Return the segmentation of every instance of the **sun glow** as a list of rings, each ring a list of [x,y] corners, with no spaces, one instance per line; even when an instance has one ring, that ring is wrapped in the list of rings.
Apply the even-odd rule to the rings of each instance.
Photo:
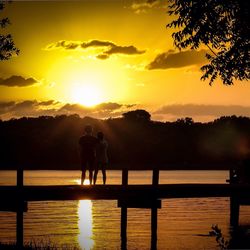
[[[85,106],[90,107],[94,106],[102,102],[102,100],[100,90],[97,86],[93,85],[82,85],[78,84],[80,85],[75,85],[72,89],[71,97],[73,102],[75,102],[81,104]]]
[[[110,61],[105,62],[98,60],[84,60],[78,55],[78,63],[64,56],[54,60],[52,65],[46,76],[46,81],[55,83],[53,87],[45,89],[45,95],[54,100],[59,100],[63,103],[73,103],[82,105],[90,108],[101,103],[108,102],[116,102],[118,103],[126,101],[126,98],[131,96],[130,85],[127,74],[119,63]]]

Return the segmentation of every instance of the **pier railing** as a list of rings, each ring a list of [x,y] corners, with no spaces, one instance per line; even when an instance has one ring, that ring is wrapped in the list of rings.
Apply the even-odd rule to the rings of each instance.
[[[126,168],[122,169],[121,185],[91,185],[87,186],[83,185],[42,186],[28,186],[24,185],[24,168],[18,168],[16,178],[16,186],[0,186],[0,192],[1,200],[0,211],[12,211],[16,212],[16,230],[17,245],[18,249],[22,249],[23,243],[23,213],[28,211],[28,202],[36,200],[42,201],[49,200],[69,200],[92,199],[98,199],[102,200],[107,199],[117,200],[117,204],[121,209],[121,248],[126,250],[127,234],[127,208],[142,208],[151,209],[151,249],[157,249],[157,212],[161,205],[162,199],[175,198],[210,197],[230,197],[230,223],[234,226],[238,226],[239,216],[239,211],[240,205],[250,205],[250,200],[249,196],[250,190],[250,184],[237,183],[237,176],[234,169],[230,168],[228,184],[159,184],[160,169],[151,169],[152,173],[152,183],[148,185],[128,185],[129,171],[134,171]]]
[[[159,181],[160,171],[168,171],[168,169],[160,169],[156,168],[148,169],[149,168],[142,170],[139,171],[152,171],[152,185],[155,186],[159,184]],[[27,170],[20,167],[18,168],[17,169],[16,182],[18,187],[23,187],[24,183],[24,171],[26,171]],[[138,171],[137,169],[133,170],[134,169],[122,168],[120,169],[114,169],[117,170],[122,171],[122,185],[124,186],[128,185],[128,173],[134,171]],[[236,172],[234,168],[230,168],[225,170],[229,171],[229,179],[226,180],[226,182],[231,183],[237,183],[238,179],[236,175]],[[196,169],[189,169],[189,170],[208,171],[208,169],[198,169],[194,168]],[[28,172],[31,169],[27,169]],[[213,172],[216,169],[212,169]],[[176,169],[179,170],[184,170],[182,169]],[[174,169],[169,169],[172,170]],[[48,171],[50,170],[45,170]]]

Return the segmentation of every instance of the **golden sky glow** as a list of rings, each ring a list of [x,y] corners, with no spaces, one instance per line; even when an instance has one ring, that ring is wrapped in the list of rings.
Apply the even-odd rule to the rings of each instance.
[[[109,0],[105,1],[95,0],[78,1],[15,1],[8,5],[1,16],[8,16],[12,24],[8,29],[13,36],[15,42],[20,51],[20,55],[8,61],[0,62],[0,119],[7,119],[13,116],[51,114],[55,114],[55,110],[65,111],[64,105],[77,103],[83,105],[83,110],[78,113],[82,116],[90,114],[88,107],[102,103],[109,103],[118,104],[109,109],[94,111],[95,116],[102,118],[119,115],[126,109],[144,108],[151,112],[155,119],[163,120],[186,116],[191,116],[192,112],[180,112],[191,104],[196,107],[193,115],[196,120],[208,120],[220,115],[230,114],[230,106],[238,105],[236,114],[248,115],[246,108],[250,106],[250,85],[246,82],[236,82],[234,86],[229,87],[223,86],[219,80],[211,87],[205,82],[200,81],[201,73],[199,69],[200,65],[205,62],[204,51],[194,53],[189,51],[183,53],[175,50],[171,36],[172,31],[165,28],[170,19],[166,12],[166,0],[157,0],[152,4],[145,4],[145,0]],[[166,110],[176,104],[180,111],[170,112]],[[218,113],[203,111],[208,109],[214,110],[214,104]],[[203,108],[201,113],[197,108],[204,104],[207,109]],[[71,105],[69,113],[75,111]],[[223,112],[225,106],[228,113]],[[24,78],[10,78],[16,76]]]

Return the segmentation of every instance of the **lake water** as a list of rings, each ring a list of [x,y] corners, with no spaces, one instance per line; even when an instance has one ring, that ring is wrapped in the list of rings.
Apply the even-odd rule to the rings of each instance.
[[[24,240],[28,242],[32,241],[38,244],[48,244],[60,247],[68,246],[68,249],[76,247],[80,249],[120,249],[121,245],[120,234],[120,210],[117,206],[117,201],[98,201],[83,200],[79,201],[57,201],[29,202],[28,211],[24,216]],[[218,224],[222,231],[224,237],[228,240],[230,231],[229,218],[230,213],[229,206],[229,198],[190,198],[188,199],[175,199],[163,200],[162,208],[158,210],[158,239],[157,243],[158,249],[219,249],[214,237],[207,236],[213,224]],[[151,243],[151,210],[145,209],[128,209],[127,245],[127,249],[150,249]],[[228,178],[228,171],[160,171],[160,183],[225,183]],[[80,171],[24,171],[24,185],[47,185],[78,184],[80,179]],[[15,236],[16,218],[15,213],[9,212],[0,212],[0,242],[15,242]],[[151,184],[152,171],[134,171],[129,173],[129,184]],[[0,185],[16,185],[16,171],[0,171]],[[121,184],[121,171],[107,171],[107,184]],[[250,207],[241,207],[240,216],[240,224],[250,224]],[[102,183],[100,178],[97,183]]]

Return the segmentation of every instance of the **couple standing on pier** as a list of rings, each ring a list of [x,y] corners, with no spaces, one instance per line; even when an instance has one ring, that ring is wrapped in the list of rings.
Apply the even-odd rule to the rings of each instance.
[[[96,184],[97,176],[99,170],[103,171],[102,172],[103,178],[103,184],[107,183],[106,182],[106,168],[108,161],[107,152],[108,144],[106,140],[104,139],[104,135],[101,131],[97,133],[97,137],[93,136],[93,130],[92,126],[88,125],[84,128],[85,134],[80,137],[79,142],[80,147],[81,165],[82,174],[81,179],[81,184],[83,185],[86,175],[86,170],[89,170],[89,180],[91,185],[92,183],[92,179],[94,184]],[[94,173],[94,179],[93,176],[93,171]]]

